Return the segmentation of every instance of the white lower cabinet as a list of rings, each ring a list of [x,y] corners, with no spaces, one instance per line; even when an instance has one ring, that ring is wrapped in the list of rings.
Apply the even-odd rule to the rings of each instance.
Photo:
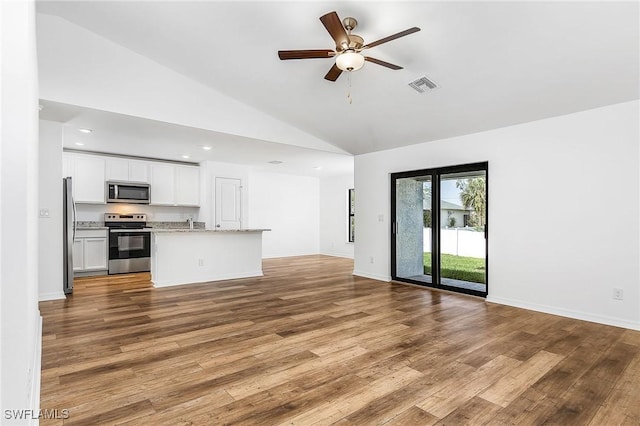
[[[76,238],[73,245],[73,264],[74,272],[82,275],[103,274],[108,271],[108,230],[78,230],[76,233]]]
[[[83,271],[84,269],[84,239],[80,239],[76,238],[73,243],[73,268],[74,272]]]

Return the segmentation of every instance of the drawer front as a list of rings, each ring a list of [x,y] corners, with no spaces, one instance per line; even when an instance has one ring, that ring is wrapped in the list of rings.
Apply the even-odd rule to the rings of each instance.
[[[103,229],[97,230],[88,230],[85,229],[81,230],[77,230],[76,233],[76,239],[79,238],[106,238],[107,236],[107,230],[101,230]]]

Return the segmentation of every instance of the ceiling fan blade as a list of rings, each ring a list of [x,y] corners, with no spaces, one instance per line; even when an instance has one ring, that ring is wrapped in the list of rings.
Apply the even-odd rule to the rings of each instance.
[[[365,61],[377,64],[394,70],[398,70],[403,69],[403,67],[393,64],[374,58],[365,56],[365,58],[364,56]]]
[[[335,63],[333,66],[325,76],[324,78],[327,80],[332,81],[336,81],[339,76],[341,75],[342,71],[340,68],[339,69]]]
[[[347,33],[343,26],[341,21],[336,12],[334,11],[324,15],[319,18],[335,42],[337,47],[344,49],[348,48],[350,41]]]
[[[323,58],[333,57],[336,53],[332,50],[324,49],[316,49],[314,50],[282,50],[278,51],[278,55],[281,60],[298,59]]]
[[[362,49],[370,48],[379,45],[396,39],[419,31],[421,29],[417,27],[413,27],[403,31],[386,37],[365,45]]]

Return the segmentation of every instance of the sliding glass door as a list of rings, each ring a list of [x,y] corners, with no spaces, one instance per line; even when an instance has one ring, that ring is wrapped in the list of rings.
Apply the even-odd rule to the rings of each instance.
[[[433,282],[430,267],[427,271],[427,265],[431,265],[431,258],[434,252],[431,246],[432,215],[430,213],[430,203],[432,187],[432,179],[430,175],[425,175],[402,178],[398,178],[395,182],[395,195],[396,205],[394,241],[395,251],[395,269],[397,277],[409,280],[414,280],[427,283]]]
[[[392,279],[481,296],[487,295],[487,162],[457,166],[391,174],[392,230]]]

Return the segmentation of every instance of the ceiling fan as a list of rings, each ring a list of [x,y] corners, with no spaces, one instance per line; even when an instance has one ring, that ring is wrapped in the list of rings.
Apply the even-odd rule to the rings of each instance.
[[[335,50],[325,49],[301,50],[278,50],[278,55],[281,60],[323,58],[336,57],[335,63],[324,78],[330,81],[336,81],[343,71],[355,71],[360,69],[366,61],[395,70],[403,69],[402,67],[368,56],[364,56],[361,52],[365,50],[396,39],[420,31],[419,27],[413,27],[395,34],[382,38],[366,45],[363,38],[350,32],[358,25],[356,19],[347,16],[342,22],[334,10],[324,15],[319,18],[335,42]]]

